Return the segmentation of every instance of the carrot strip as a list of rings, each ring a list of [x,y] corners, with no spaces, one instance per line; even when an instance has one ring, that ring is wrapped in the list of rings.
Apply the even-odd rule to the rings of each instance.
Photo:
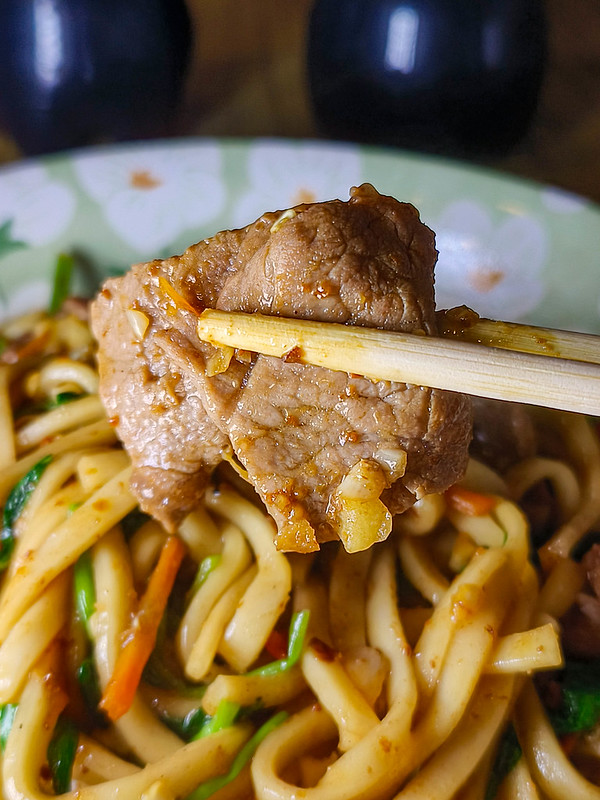
[[[482,516],[490,513],[496,505],[497,501],[493,495],[485,495],[465,488],[459,485],[454,485],[447,490],[444,494],[448,506],[455,511],[462,513],[468,516]]]
[[[113,674],[106,687],[99,706],[113,722],[129,710],[140,682],[143,670],[154,648],[159,625],[163,616],[171,590],[185,552],[185,546],[179,538],[170,535],[163,545],[158,562],[150,578],[145,592],[140,601],[138,611],[124,638],[124,645],[118,657]]]

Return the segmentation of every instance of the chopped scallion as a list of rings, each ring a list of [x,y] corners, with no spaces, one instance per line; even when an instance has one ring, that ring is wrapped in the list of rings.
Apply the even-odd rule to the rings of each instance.
[[[82,554],[74,565],[73,586],[76,612],[79,618],[84,625],[89,637],[91,634],[89,627],[89,620],[95,610],[95,604],[96,600],[93,573],[90,553],[87,551]]]
[[[61,794],[70,790],[72,769],[78,743],[78,730],[72,721],[62,715],[59,718],[47,750],[47,756],[51,774],[53,787],[56,794]]]
[[[0,572],[6,568],[10,560],[15,545],[14,532],[14,525],[22,512],[31,494],[37,485],[43,473],[53,457],[48,455],[36,463],[32,468],[13,488],[9,494],[3,510],[3,526],[0,532]]]
[[[229,771],[224,775],[216,777],[205,782],[188,796],[188,800],[205,800],[238,777],[242,770],[250,760],[261,742],[287,718],[287,713],[282,711],[272,717],[260,727],[241,749],[236,756]]]
[[[62,252],[57,258],[54,274],[52,293],[49,308],[49,314],[54,315],[60,310],[64,302],[70,294],[74,263],[73,257]]]
[[[17,704],[8,703],[0,706],[0,750],[4,753],[8,737],[10,733],[17,710]]]
[[[288,650],[286,657],[267,664],[248,673],[250,675],[260,675],[265,676],[278,674],[284,671],[291,669],[298,661],[303,651],[305,638],[309,620],[309,610],[304,610],[294,614],[291,619],[289,631]]]

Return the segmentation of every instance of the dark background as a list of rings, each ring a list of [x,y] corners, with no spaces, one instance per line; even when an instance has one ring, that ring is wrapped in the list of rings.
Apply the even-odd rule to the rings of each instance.
[[[316,137],[317,129],[308,94],[306,74],[306,38],[311,0],[187,0],[193,22],[194,44],[181,113],[174,126],[176,135]],[[489,158],[485,163],[503,171],[552,183],[600,201],[600,2],[596,0],[547,0],[548,32],[548,57],[539,103],[529,132],[511,153],[500,158]],[[9,136],[0,131],[0,163],[20,158],[21,153]]]

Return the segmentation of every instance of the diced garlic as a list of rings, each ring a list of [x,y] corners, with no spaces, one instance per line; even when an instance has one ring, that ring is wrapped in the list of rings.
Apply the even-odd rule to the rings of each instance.
[[[378,498],[383,490],[387,485],[387,481],[382,469],[379,465],[373,463],[365,460],[361,460],[352,467],[341,482],[335,494],[343,499],[354,499],[367,500]]]
[[[385,467],[390,482],[394,482],[405,474],[407,462],[407,452],[400,448],[380,448],[375,454],[375,458],[381,465]]]
[[[282,213],[273,224],[270,229],[270,233],[276,233],[286,221],[296,216],[296,211],[293,209],[288,209]]]
[[[227,346],[215,346],[215,353],[207,359],[206,366],[206,375],[209,377],[225,372],[227,370],[234,355],[234,348]]]
[[[126,315],[131,328],[138,341],[142,341],[148,328],[150,321],[147,315],[138,309],[130,308],[126,310]]]

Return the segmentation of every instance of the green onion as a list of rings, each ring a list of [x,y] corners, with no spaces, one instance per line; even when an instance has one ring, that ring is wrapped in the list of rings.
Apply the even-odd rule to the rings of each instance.
[[[288,650],[286,657],[270,663],[249,672],[248,675],[259,675],[264,676],[275,675],[290,669],[297,663],[303,651],[305,638],[308,625],[310,612],[307,609],[294,614],[291,619],[289,631]]]
[[[600,718],[600,670],[595,662],[579,661],[568,658],[562,671],[557,674],[557,678],[560,682],[562,702],[558,709],[548,709],[548,715],[554,729],[558,735],[562,735],[590,730],[595,727]]]
[[[213,717],[209,717],[198,732],[193,738],[198,739],[215,733],[231,726],[235,720],[240,710],[240,705],[234,702],[227,700],[222,700],[219,705],[215,714]]]
[[[56,794],[61,794],[69,791],[71,784],[71,776],[73,764],[78,744],[78,730],[72,721],[62,715],[58,720],[51,740],[46,751],[51,774],[53,787]]]
[[[24,507],[46,468],[52,459],[52,455],[48,455],[35,464],[32,468],[13,488],[9,494],[3,510],[3,526],[0,532],[0,572],[6,568],[10,560],[15,545],[14,526]]]
[[[91,637],[89,622],[90,618],[95,611],[96,595],[91,561],[91,557],[89,551],[85,551],[79,558],[74,566],[73,586],[76,612],[79,618],[84,625],[89,636]]]
[[[0,750],[4,752],[9,734],[12,728],[18,705],[9,703],[0,706]]]
[[[104,728],[108,726],[108,721],[106,717],[98,708],[101,698],[101,693],[98,675],[95,662],[92,657],[87,657],[81,663],[77,670],[76,675],[82,698],[89,716],[94,727]]]
[[[28,416],[41,414],[54,409],[68,403],[86,396],[84,393],[69,392],[65,391],[58,394],[55,398],[51,398],[38,402],[25,405],[19,408],[17,412],[17,418],[21,419]]]
[[[485,796],[485,800],[494,800],[501,784],[505,778],[517,764],[522,754],[522,750],[518,740],[513,726],[509,724],[500,742],[486,791]]]
[[[197,789],[188,796],[187,800],[205,800],[235,779],[250,760],[261,742],[287,718],[287,713],[282,711],[272,717],[259,728],[239,752],[236,756],[229,771],[224,775],[209,780],[200,785]]]
[[[161,714],[161,718],[169,728],[186,741],[196,738],[200,730],[205,723],[208,715],[204,712],[202,708],[196,708],[187,713],[184,718],[172,716],[166,713]]]
[[[60,310],[64,302],[70,294],[72,277],[74,265],[74,261],[73,257],[67,254],[61,253],[57,258],[54,274],[53,287],[49,308],[49,314],[54,315]]]
[[[208,576],[219,564],[222,558],[220,554],[216,554],[205,557],[200,563],[192,586],[189,593],[192,595],[196,593],[206,580]]]

